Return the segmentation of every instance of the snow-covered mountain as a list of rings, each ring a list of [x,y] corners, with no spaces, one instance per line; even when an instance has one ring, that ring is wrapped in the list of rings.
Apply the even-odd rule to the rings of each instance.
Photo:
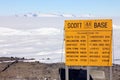
[[[43,13],[45,14],[41,13],[27,13],[29,14],[25,14],[22,16],[29,17],[62,17],[60,15],[54,14],[47,14]]]
[[[53,14],[50,15],[46,14],[42,15],[36,14],[37,17],[26,16],[28,17],[21,15],[23,16],[1,16],[0,19],[0,56],[9,57],[13,56],[31,58],[36,58],[36,60],[39,60],[45,62],[59,62],[64,61],[64,55],[63,44],[64,44],[63,40],[64,24],[64,20],[69,19],[99,19],[96,17],[79,17],[72,15],[62,15],[64,14],[57,15],[53,17],[52,18]],[[120,54],[119,56],[120,48],[120,35],[119,37],[120,31],[120,18],[118,17],[113,17],[113,54],[115,59],[120,59]],[[119,61],[118,61],[114,63],[120,63]],[[38,17],[38,16],[42,16],[43,17]],[[105,17],[102,17],[100,18],[104,18]],[[106,18],[110,18],[108,17],[107,17]],[[30,13],[29,15],[31,15]],[[35,16],[35,14],[33,15]]]
[[[43,13],[37,12],[39,13],[28,13],[21,15],[14,15],[17,17],[24,17],[22,16],[27,17],[96,17],[90,14],[78,15],[71,14],[67,14],[53,13]]]

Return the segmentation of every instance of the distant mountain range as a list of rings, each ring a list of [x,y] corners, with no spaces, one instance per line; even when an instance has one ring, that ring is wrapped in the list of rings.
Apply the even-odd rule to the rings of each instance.
[[[53,13],[25,13],[27,14],[19,15],[14,15],[18,17],[20,16],[29,17],[96,17],[90,14],[81,15],[67,14]]]

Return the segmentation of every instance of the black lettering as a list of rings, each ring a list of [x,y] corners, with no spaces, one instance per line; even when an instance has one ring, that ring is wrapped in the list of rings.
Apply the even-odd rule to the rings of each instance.
[[[94,24],[94,28],[107,28],[107,22],[95,22]]]
[[[82,23],[69,23],[67,24],[68,28],[81,28],[82,27]]]

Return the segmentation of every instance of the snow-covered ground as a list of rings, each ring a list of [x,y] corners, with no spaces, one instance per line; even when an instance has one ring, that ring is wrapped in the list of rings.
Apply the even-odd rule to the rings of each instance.
[[[27,15],[18,16],[20,15],[12,16],[1,16],[0,19],[0,56],[9,57],[13,56],[30,58],[34,58],[37,60],[44,62],[59,62],[64,61],[64,49],[63,35],[64,29],[63,31],[64,25],[64,20],[69,19],[96,19],[101,18],[88,15],[83,17],[82,16],[78,17],[73,15],[67,14],[58,15],[52,14],[25,14]],[[113,59],[120,59],[120,21],[120,17],[101,17],[103,18],[112,18],[113,20]],[[115,63],[120,63],[120,61],[112,61]]]

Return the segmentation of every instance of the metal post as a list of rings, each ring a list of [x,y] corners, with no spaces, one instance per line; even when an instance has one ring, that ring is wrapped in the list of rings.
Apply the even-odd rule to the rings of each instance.
[[[65,80],[69,80],[69,67],[67,66],[65,66]]]
[[[90,76],[89,75],[89,67],[87,65],[87,80],[89,80]]]
[[[110,80],[112,80],[112,66],[110,66]]]

